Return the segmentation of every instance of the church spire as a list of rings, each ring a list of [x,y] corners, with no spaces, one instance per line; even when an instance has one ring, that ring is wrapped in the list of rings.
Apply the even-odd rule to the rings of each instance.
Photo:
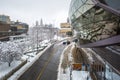
[[[42,17],[40,21],[40,26],[43,27],[43,22]]]

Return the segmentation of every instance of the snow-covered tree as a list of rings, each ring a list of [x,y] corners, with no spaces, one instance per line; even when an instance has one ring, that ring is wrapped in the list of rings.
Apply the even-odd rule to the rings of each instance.
[[[20,59],[22,55],[22,51],[16,43],[12,42],[4,42],[0,44],[0,61],[3,62],[8,62],[9,67],[10,66],[12,61],[15,59],[15,60],[19,60]]]
[[[29,43],[27,42],[28,43],[24,42],[19,42],[21,43],[17,43],[18,47],[21,51],[22,54],[25,53],[28,47],[27,47]]]

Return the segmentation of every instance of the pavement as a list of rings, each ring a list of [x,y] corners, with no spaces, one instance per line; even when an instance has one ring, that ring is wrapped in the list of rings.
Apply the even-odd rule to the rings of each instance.
[[[61,45],[56,44],[55,45],[46,50],[40,57],[27,71],[23,73],[24,74],[20,76],[18,80],[57,80],[57,75],[58,71],[56,70],[58,70],[59,60],[60,62],[59,58],[60,60],[60,55],[61,55],[63,50],[65,47],[64,45],[60,44]]]

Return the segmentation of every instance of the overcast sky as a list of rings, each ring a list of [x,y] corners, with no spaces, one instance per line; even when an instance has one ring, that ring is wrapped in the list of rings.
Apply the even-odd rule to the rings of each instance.
[[[22,22],[26,22],[27,23],[31,26],[36,23],[35,22],[37,19],[40,22],[41,17],[43,19],[43,23],[48,23],[46,24],[52,23],[52,24],[54,23],[56,27],[58,27],[60,22],[66,22],[66,19],[68,15],[69,5],[71,0],[0,0],[0,14],[2,14],[10,16],[10,19],[14,21],[18,20]]]

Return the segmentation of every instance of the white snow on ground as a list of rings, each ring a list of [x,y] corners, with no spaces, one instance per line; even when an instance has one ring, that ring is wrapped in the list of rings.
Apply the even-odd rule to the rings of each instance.
[[[64,40],[64,38],[60,37],[58,37],[58,40]]]
[[[21,61],[15,61],[12,62],[10,67],[8,67],[8,63],[4,63],[0,65],[0,79],[4,76],[8,74],[9,74],[9,72],[16,68],[18,66],[22,63],[22,61],[27,60],[29,62],[26,64],[30,63],[31,65],[30,61],[31,63],[36,57],[35,58],[36,54],[35,55],[36,52],[33,53],[30,53],[22,56]],[[12,79],[10,80],[14,80],[16,79]],[[28,65],[28,67],[29,67],[29,66]],[[18,74],[19,74],[19,73],[18,72]],[[15,76],[16,76],[16,75],[15,74]]]
[[[64,40],[69,38],[71,37],[64,37],[56,36],[55,34],[54,39],[56,40],[60,40],[58,41]]]
[[[30,58],[29,59],[27,63],[28,64],[26,64],[19,70],[12,75],[8,80],[17,80],[29,67],[32,66],[33,63],[37,60],[38,60],[41,55],[53,44],[49,44],[47,48],[46,48],[35,56],[35,55],[33,52],[33,55],[31,53],[31,56],[34,56],[32,59],[32,57]]]
[[[74,71],[76,70],[72,71],[72,80],[91,80],[91,77],[88,76],[90,75],[89,72],[85,71]]]
[[[63,43],[64,42],[61,42],[55,45],[59,46],[63,44]]]
[[[63,38],[59,36],[55,35],[54,38],[54,40],[62,40]]]
[[[10,64],[12,65],[9,67],[7,61],[6,63],[2,63],[0,66],[0,79],[6,74],[7,74],[15,68],[20,64],[21,64],[21,61],[14,61]]]
[[[55,40],[60,39],[60,37],[56,35],[54,37]]]
[[[56,80],[70,80],[70,72],[69,68],[67,68],[65,69],[66,73],[64,74],[63,75],[63,70],[61,69],[59,73],[60,74],[58,79]]]
[[[61,41],[61,40],[68,39],[70,37],[66,37],[64,38],[59,36],[55,36],[54,39]]]

